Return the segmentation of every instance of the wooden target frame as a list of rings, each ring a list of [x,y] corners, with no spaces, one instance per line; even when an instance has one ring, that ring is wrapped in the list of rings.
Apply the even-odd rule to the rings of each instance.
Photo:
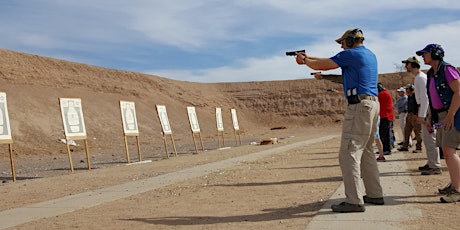
[[[187,112],[189,119],[191,129],[192,137],[195,149],[195,154],[198,154],[198,152],[195,136],[197,133],[200,139],[200,140],[202,151],[204,151],[204,147],[202,138],[201,134],[198,120],[195,107],[191,106],[187,106]]]
[[[220,136],[222,136],[222,143],[223,143],[222,147],[226,146],[225,145],[224,130],[224,128],[222,116],[222,112],[221,108],[217,107],[216,106],[215,113],[216,117],[217,133],[217,145],[219,149],[220,147]]]
[[[234,129],[234,134],[236,143],[238,146],[238,142],[241,146],[241,142],[240,131],[238,120],[237,117],[236,109],[232,108],[230,112],[231,112],[231,116]],[[237,137],[238,135],[238,139]]]
[[[133,136],[136,138],[138,157],[140,163],[142,161],[141,150],[140,152],[139,134],[135,105],[135,103],[130,101],[124,101],[120,100],[119,103],[121,115],[121,121],[122,123],[124,140],[126,157],[127,159],[127,163],[131,163],[130,158],[128,143],[128,136]]]
[[[16,180],[16,175],[14,165],[14,160],[12,146],[13,141],[12,139],[11,130],[8,112],[7,106],[7,102],[6,93],[2,92],[0,92],[0,144],[8,144],[9,152],[10,163],[11,167],[12,177],[13,182],[17,181]]]
[[[79,98],[59,98],[59,102],[61,113],[64,130],[66,140],[66,144],[69,160],[70,168],[71,172],[74,172],[72,157],[69,144],[69,140],[84,140],[85,146],[86,157],[88,170],[91,170],[91,166],[88,147],[86,130],[84,120],[82,108],[81,99]]]
[[[166,136],[170,136],[170,138],[174,151],[175,156],[177,156],[177,152],[174,140],[172,131],[168,117],[165,105],[156,105],[157,114],[159,119],[162,130],[163,139],[166,155],[167,159],[168,157],[169,159],[168,146],[166,139],[167,139]]]

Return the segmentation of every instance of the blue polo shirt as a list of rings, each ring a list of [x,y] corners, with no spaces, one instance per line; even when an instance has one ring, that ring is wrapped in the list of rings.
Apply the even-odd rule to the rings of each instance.
[[[375,54],[364,46],[358,46],[358,47],[341,51],[341,52],[330,58],[333,61],[342,68],[342,79],[344,90],[345,97],[347,97],[346,91],[349,89],[357,88],[358,94],[365,94],[373,96],[378,96],[378,91],[377,89],[378,79],[377,60]]]

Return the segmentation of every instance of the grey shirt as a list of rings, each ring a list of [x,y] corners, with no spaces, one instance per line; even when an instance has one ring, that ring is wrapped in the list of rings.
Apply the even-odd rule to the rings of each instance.
[[[397,112],[400,113],[407,112],[407,98],[408,98],[406,94],[405,96],[399,97],[395,103],[394,102],[394,107],[397,108]]]

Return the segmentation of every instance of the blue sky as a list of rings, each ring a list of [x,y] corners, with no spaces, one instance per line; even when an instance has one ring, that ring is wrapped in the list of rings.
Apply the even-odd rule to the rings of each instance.
[[[294,58],[285,56],[286,51],[306,49],[308,54],[319,57],[331,57],[342,49],[333,41],[342,35],[345,30],[358,27],[362,29],[365,37],[365,45],[376,53],[379,63],[379,73],[390,73],[400,71],[402,61],[429,43],[440,43],[446,51],[445,60],[460,67],[460,1],[456,0],[396,0],[377,1],[361,0],[353,1],[331,0],[225,0],[81,0],[76,1],[58,0],[0,0],[0,48],[115,69],[146,73],[178,80],[198,82],[231,82],[264,81],[310,78],[311,69],[295,64]],[[328,73],[340,73],[339,69]],[[429,68],[423,64],[422,69]]]

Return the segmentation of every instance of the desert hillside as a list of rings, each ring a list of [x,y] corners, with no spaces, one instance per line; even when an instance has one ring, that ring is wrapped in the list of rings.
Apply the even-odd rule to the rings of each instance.
[[[155,108],[156,103],[166,106],[173,133],[177,143],[186,142],[191,143],[191,135],[185,106],[195,106],[203,138],[208,141],[216,139],[215,107],[222,107],[226,138],[234,138],[229,109],[233,108],[237,109],[242,136],[256,139],[265,135],[259,130],[269,130],[274,127],[299,128],[334,125],[341,121],[345,103],[343,98],[341,85],[332,82],[309,79],[278,81],[234,83],[198,83],[178,81],[152,75],[109,69],[6,50],[0,50],[0,91],[6,92],[10,119],[14,143],[13,147],[16,154],[30,154],[43,153],[52,154],[65,152],[65,148],[57,140],[64,137],[58,98],[81,98],[90,149],[120,149],[123,145],[123,137],[120,111],[118,103],[122,100],[135,102],[141,142],[143,146],[162,146],[161,131]],[[405,73],[380,75],[380,80],[388,89],[394,89],[411,82],[412,78]]]

